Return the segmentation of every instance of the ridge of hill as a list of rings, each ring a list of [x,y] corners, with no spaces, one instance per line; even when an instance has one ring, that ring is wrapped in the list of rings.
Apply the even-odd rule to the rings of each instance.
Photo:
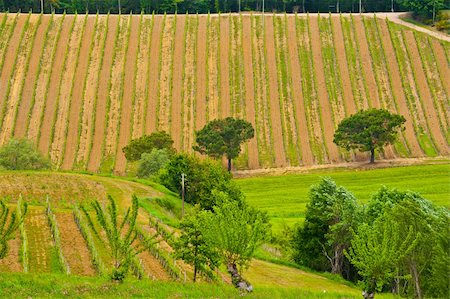
[[[398,142],[386,148],[380,157],[388,159],[397,158],[447,156],[450,152],[449,104],[450,80],[450,43],[380,18],[351,15],[266,15],[263,21],[262,15],[64,15],[0,14],[0,145],[12,137],[31,139],[60,169],[125,173],[128,165],[121,149],[132,139],[159,129],[171,133],[178,150],[191,152],[194,141],[194,132],[211,119],[229,116],[245,118],[255,126],[257,136],[242,148],[244,153],[235,161],[235,169],[248,169],[342,163],[367,159],[366,155],[338,149],[332,142],[334,130],[341,119],[361,109],[382,107],[404,115],[407,122]]]

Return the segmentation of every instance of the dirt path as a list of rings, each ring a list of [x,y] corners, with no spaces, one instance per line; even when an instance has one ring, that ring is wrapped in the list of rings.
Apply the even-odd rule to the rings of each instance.
[[[295,17],[289,17],[287,20],[287,35],[289,55],[289,60],[291,65],[292,87],[293,100],[295,104],[295,112],[298,129],[302,163],[306,166],[312,165],[314,161],[310,145],[309,130],[307,125],[301,80],[302,80],[301,74],[300,61],[299,61],[296,31]]]
[[[440,127],[440,126],[434,105],[431,93],[429,89],[418,50],[416,41],[412,31],[405,31],[405,36],[410,56],[412,68],[414,73],[423,107],[425,116],[429,127],[430,133],[432,133],[434,142],[438,150],[441,155],[448,155],[450,152],[449,145],[448,145]]]
[[[39,136],[38,147],[41,152],[47,154],[49,153],[50,142],[52,127],[54,123],[55,110],[57,107],[57,100],[60,88],[61,79],[60,78],[63,73],[65,59],[64,58],[66,51],[68,51],[70,38],[69,35],[74,20],[74,16],[69,16],[65,16],[60,34],[61,38],[59,39],[54,58],[54,63],[50,70],[50,80],[46,86],[44,92],[45,93],[44,97],[45,101],[43,115],[38,134]]]
[[[140,16],[136,15],[131,17],[131,30],[129,38],[126,42],[129,43],[125,59],[125,68],[123,97],[121,105],[119,136],[115,162],[115,173],[122,175],[125,173],[126,163],[126,159],[124,154],[121,149],[128,144],[130,137],[132,125],[133,97],[133,92],[135,79],[135,73],[137,65],[137,60],[136,62],[139,47],[141,19]]]
[[[187,92],[183,87],[183,80],[184,78],[183,73],[185,69],[184,61],[189,59],[188,57],[184,58],[187,53],[185,50],[186,45],[185,34],[185,25],[187,20],[185,16],[177,16],[177,26],[175,36],[174,52],[173,79],[172,103],[171,120],[171,135],[174,141],[174,146],[178,151],[182,150],[182,139],[184,135],[182,128],[185,128],[186,123],[182,123],[182,110],[184,106],[183,99],[183,91]],[[190,22],[192,20],[188,17]]]
[[[394,111],[404,116],[406,120],[405,127],[405,132],[404,134],[407,140],[412,156],[417,157],[423,156],[423,153],[421,149],[414,130],[413,121],[410,110],[409,110],[406,97],[402,85],[402,80],[400,74],[400,70],[395,56],[395,52],[386,22],[380,20],[379,25],[380,25],[381,41],[385,50],[386,64],[390,67],[390,71],[392,87],[392,91],[397,103],[398,111]]]
[[[160,42],[163,31],[164,26],[163,21],[164,20],[162,16],[155,16],[151,37],[150,47],[151,46],[149,58],[149,73],[147,85],[148,85],[147,111],[145,113],[145,133],[149,134],[156,131],[156,113],[158,98],[159,66],[160,57],[161,49],[160,51],[161,42]]]
[[[106,104],[109,91],[108,80],[110,76],[113,56],[115,51],[114,46],[119,23],[119,18],[110,16],[109,27],[107,30],[107,35],[105,45],[105,50],[99,78],[105,78],[99,82],[97,93],[97,103],[95,109],[95,117],[94,130],[91,149],[89,155],[89,161],[87,167],[88,171],[97,171],[103,155],[101,151],[104,138],[105,128],[105,114],[107,113]]]
[[[220,56],[220,87],[219,112],[218,116],[221,118],[225,118],[231,116],[230,105],[230,91],[229,66],[230,60],[229,62],[230,31],[230,16],[220,16],[220,42],[219,46]]]
[[[207,16],[200,16],[199,18],[197,38],[197,55],[196,92],[196,106],[195,130],[200,130],[206,123],[206,86],[208,83],[206,80],[206,72],[208,71],[206,67],[207,58],[206,53],[207,44],[209,41],[207,35],[207,31],[208,21]]]
[[[331,117],[332,113],[331,106],[328,98],[324,71],[323,67],[322,52],[318,21],[319,21],[318,17],[310,17],[311,43],[315,68],[315,75],[317,80],[318,92],[322,117],[322,120],[325,138],[325,143],[328,149],[329,158],[331,163],[335,163],[340,161],[340,155],[337,146],[333,142],[333,136],[335,128]]]
[[[20,238],[19,233],[17,233],[15,238],[11,240],[8,242],[9,250],[5,258],[1,259],[0,260],[0,271],[3,272],[21,272],[23,268],[21,263],[20,262],[20,255],[19,255],[21,248],[22,244]]]
[[[79,126],[80,132],[78,139],[78,146],[76,156],[76,163],[75,167],[83,167],[88,157],[90,145],[92,140],[92,136],[94,128],[94,123],[95,107],[97,100],[97,90],[100,83],[99,76],[104,52],[101,50],[104,46],[105,39],[107,30],[108,16],[98,16],[98,21],[96,29],[92,38],[93,45],[92,46],[92,51],[84,83],[85,85],[83,96],[82,113]]]
[[[364,25],[361,18],[357,16],[353,18],[355,28],[356,38],[359,43],[360,55],[365,77],[369,92],[368,96],[370,100],[369,107],[377,108],[381,108],[380,99],[377,86],[374,75],[374,70],[372,65],[372,61],[365,32]]]
[[[25,79],[29,70],[31,54],[36,38],[36,32],[40,24],[41,15],[31,15],[28,24],[27,28],[23,33],[23,37],[18,49],[18,51],[15,62],[14,70],[9,81],[10,88],[6,98],[6,105],[4,108],[3,122],[0,126],[1,127],[0,136],[0,144],[5,143],[13,135],[18,109],[23,98],[22,95]]]
[[[27,121],[29,116],[35,83],[37,79],[38,71],[42,56],[43,56],[44,44],[46,43],[47,37],[45,33],[49,30],[50,26],[53,21],[51,17],[46,16],[41,18],[41,23],[36,33],[36,37],[32,49],[29,68],[25,79],[22,94],[22,98],[17,114],[17,119],[14,130],[14,137],[21,138],[25,137]]]
[[[96,25],[96,17],[88,17],[87,22],[81,43],[80,52],[80,56],[76,66],[75,74],[73,80],[74,89],[70,101],[67,132],[64,142],[65,146],[64,155],[62,165],[62,169],[67,170],[72,169],[76,151],[78,147],[78,131],[80,119],[80,113],[83,102],[83,98],[84,86],[86,79],[90,57],[90,53],[91,43],[93,42],[95,25]],[[88,52],[88,55],[84,54]]]
[[[252,57],[251,32],[251,20],[249,16],[247,16],[242,18],[243,36],[243,54],[245,86],[245,109],[246,120],[250,122],[255,129],[255,103],[254,80],[253,73],[254,71]],[[248,168],[253,169],[259,168],[259,159],[258,154],[257,139],[256,134],[259,132],[255,131],[255,137],[251,139],[248,143]]]
[[[72,213],[55,213],[55,215],[60,233],[61,248],[66,261],[68,263],[71,274],[87,276],[94,276],[96,273],[92,263],[92,258],[88,249],[86,243],[75,222]]]

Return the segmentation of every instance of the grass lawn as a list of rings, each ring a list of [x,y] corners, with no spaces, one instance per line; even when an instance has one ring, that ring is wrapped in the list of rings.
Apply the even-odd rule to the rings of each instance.
[[[368,170],[324,170],[303,174],[294,174],[279,176],[269,176],[240,179],[235,180],[242,189],[248,201],[252,205],[268,212],[272,222],[274,231],[280,231],[284,225],[292,225],[303,220],[308,201],[308,193],[310,186],[319,182],[322,177],[330,177],[353,193],[361,203],[367,202],[374,193],[383,185],[401,190],[411,190],[419,193],[424,197],[440,205],[450,208],[450,164],[440,164],[438,165],[430,165],[410,166]]]

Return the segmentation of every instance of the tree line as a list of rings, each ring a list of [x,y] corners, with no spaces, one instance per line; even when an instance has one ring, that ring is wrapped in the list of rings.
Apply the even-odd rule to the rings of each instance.
[[[146,13],[172,13],[176,12],[181,13],[208,13],[248,11],[262,11],[264,1],[264,9],[268,12],[309,12],[313,13],[320,12],[324,13],[331,12],[359,12],[360,0],[242,0],[43,0],[45,14],[54,11],[61,14],[64,10],[68,13],[80,12],[99,13],[119,13],[119,2],[122,13],[139,12],[143,11]],[[31,10],[35,12],[41,12],[41,0],[0,0],[0,10],[13,12],[22,11],[27,12]],[[362,12],[389,11],[401,11],[405,9],[401,2],[397,0],[361,0]]]

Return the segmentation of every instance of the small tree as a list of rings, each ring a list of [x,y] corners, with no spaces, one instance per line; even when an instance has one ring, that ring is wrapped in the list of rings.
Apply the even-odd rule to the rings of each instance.
[[[149,153],[143,153],[139,162],[139,168],[138,166],[137,176],[141,178],[145,178],[154,175],[163,167],[168,163],[169,163],[170,159],[169,155],[166,149],[154,149]]]
[[[50,168],[51,164],[35,147],[29,140],[25,139],[11,139],[7,144],[0,148],[0,168],[2,167],[8,170],[37,170],[46,169]]]
[[[253,256],[255,251],[267,237],[269,229],[269,225],[267,215],[255,209],[248,206],[244,201],[240,202],[230,200],[228,196],[221,192],[213,192],[216,204],[213,211],[204,211],[201,216],[202,225],[201,226],[202,233],[205,237],[206,241],[217,249],[231,276],[233,285],[242,290],[248,291],[252,291],[253,288],[251,284],[244,280],[241,273],[242,269],[246,268]]]
[[[215,158],[220,158],[224,155],[226,155],[228,162],[228,171],[231,171],[231,160],[238,157],[241,151],[241,144],[246,141],[254,137],[254,130],[251,124],[245,120],[232,118],[233,117],[226,117],[228,118],[215,120],[211,121],[200,130],[196,132],[196,139],[197,145],[192,148],[197,151]]]
[[[175,256],[183,260],[194,267],[194,273],[193,280],[195,283],[198,273],[202,274],[209,278],[213,277],[212,271],[218,266],[219,258],[217,250],[212,246],[206,242],[201,230],[201,223],[199,217],[196,215],[192,215],[184,218],[181,224],[182,234],[174,245],[175,252]]]
[[[397,0],[395,1],[402,5],[406,8],[410,10],[417,16],[419,15],[427,17],[433,17],[437,12],[443,8],[444,4],[444,0]]]
[[[370,109],[365,111],[361,111],[341,121],[334,135],[334,143],[348,150],[353,149],[357,149],[363,151],[371,151],[370,163],[374,163],[375,157],[375,150],[383,147],[388,144],[392,143],[396,140],[398,131],[402,126],[406,119],[401,115],[393,114],[386,110],[382,109]]]
[[[169,134],[163,131],[153,132],[151,135],[146,135],[137,139],[133,139],[129,144],[122,149],[128,161],[136,161],[140,160],[143,153],[151,153],[153,149],[166,149],[169,154],[172,154],[176,151],[173,147],[173,141]]]
[[[6,257],[9,249],[8,245],[8,241],[15,238],[15,233],[26,214],[27,210],[27,204],[25,203],[22,208],[22,213],[19,219],[16,212],[11,212],[10,210],[2,200],[0,200],[0,260]]]
[[[135,261],[137,255],[146,249],[150,240],[145,240],[141,246],[132,246],[138,236],[136,222],[139,207],[137,197],[133,194],[131,208],[128,208],[122,220],[119,220],[117,205],[111,196],[108,196],[109,204],[105,209],[98,200],[91,203],[95,211],[97,220],[100,226],[105,233],[111,256],[113,260],[113,270],[111,273],[111,278],[116,281],[123,281],[127,274],[130,267],[136,264]],[[91,228],[96,236],[100,237],[100,233],[96,229],[90,216],[86,209],[82,207],[83,212],[87,218]]]

